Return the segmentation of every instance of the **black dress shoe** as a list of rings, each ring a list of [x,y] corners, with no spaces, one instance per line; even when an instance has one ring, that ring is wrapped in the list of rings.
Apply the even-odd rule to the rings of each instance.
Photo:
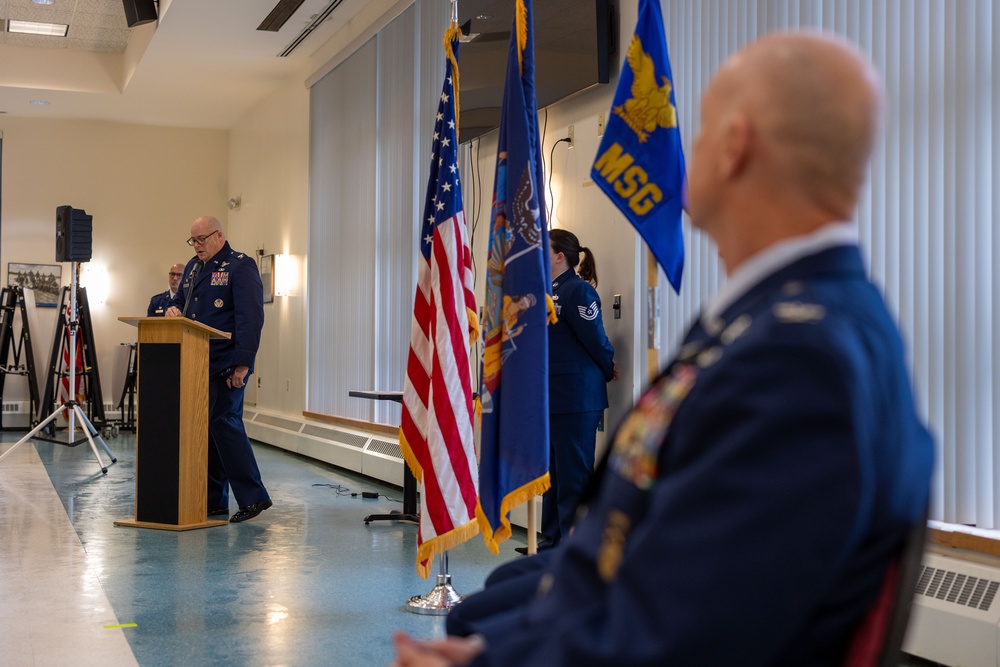
[[[253,518],[272,506],[272,502],[268,499],[254,504],[242,507],[230,518],[230,523],[236,523],[245,521]]]
[[[219,508],[211,509],[207,511],[208,516],[217,516],[224,515],[229,516],[229,511],[228,507],[221,507]]]
[[[546,540],[539,542],[536,546],[536,553],[552,548],[556,545],[551,542]],[[516,547],[515,550],[518,553],[524,555],[529,555],[527,546],[522,547]]]

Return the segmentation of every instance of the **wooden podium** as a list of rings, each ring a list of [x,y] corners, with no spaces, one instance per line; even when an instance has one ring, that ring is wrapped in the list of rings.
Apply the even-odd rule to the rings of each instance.
[[[213,338],[230,338],[231,334],[214,329],[184,317],[119,317],[121,321],[138,327],[136,461],[136,508],[134,520],[114,521],[115,525],[171,530],[185,530],[226,525],[229,521],[207,520],[208,411],[209,340]]]

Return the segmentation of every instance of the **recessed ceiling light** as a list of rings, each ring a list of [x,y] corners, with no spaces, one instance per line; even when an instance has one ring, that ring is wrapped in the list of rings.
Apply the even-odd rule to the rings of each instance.
[[[7,29],[9,33],[16,33],[65,37],[68,30],[68,25],[14,20],[8,20],[8,24]]]
[[[47,101],[43,100],[32,100],[31,99],[30,104],[41,106],[47,105],[51,104]]]
[[[55,0],[32,0],[35,4],[44,5],[49,5],[53,4]]]

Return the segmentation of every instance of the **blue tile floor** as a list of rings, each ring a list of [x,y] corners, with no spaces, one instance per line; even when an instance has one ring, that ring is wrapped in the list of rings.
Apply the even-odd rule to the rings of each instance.
[[[47,442],[25,443],[0,463],[0,642],[0,665],[146,666],[169,665],[386,665],[392,660],[391,632],[400,628],[420,638],[443,635],[443,618],[406,612],[406,599],[431,591],[435,577],[421,579],[414,570],[416,525],[396,522],[363,523],[363,516],[402,508],[400,489],[265,445],[255,445],[258,462],[275,506],[249,522],[190,531],[176,532],[113,526],[114,520],[134,518],[135,480],[135,440],[124,432],[106,442],[119,461],[103,476],[87,444],[72,448]],[[517,556],[513,547],[525,545],[523,530],[502,545],[500,556],[489,553],[479,536],[450,551],[450,572],[457,592],[474,593],[495,566]],[[0,455],[24,435],[6,431],[0,435]],[[379,491],[378,500],[361,499],[361,491]]]

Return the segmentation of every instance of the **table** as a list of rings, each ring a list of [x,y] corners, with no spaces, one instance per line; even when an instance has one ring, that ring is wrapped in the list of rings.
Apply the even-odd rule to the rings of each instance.
[[[387,514],[372,514],[365,517],[364,521],[366,525],[373,521],[387,520],[392,521],[407,521],[419,524],[419,514],[417,508],[417,481],[404,460],[403,511],[394,510]],[[349,397],[365,398],[372,400],[388,400],[402,403],[403,392],[397,391],[349,390]]]

